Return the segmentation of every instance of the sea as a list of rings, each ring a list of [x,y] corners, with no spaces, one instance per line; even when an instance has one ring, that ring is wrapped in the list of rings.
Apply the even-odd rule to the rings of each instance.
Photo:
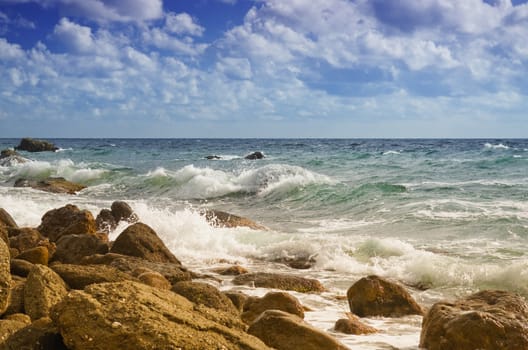
[[[291,293],[311,310],[306,313],[306,321],[318,328],[329,332],[352,349],[418,349],[422,318],[418,316],[395,318],[372,317],[361,320],[379,329],[377,334],[356,336],[333,332],[334,322],[350,311],[345,296],[348,288],[361,278],[373,274],[386,277],[405,286],[419,303],[427,308],[437,301],[462,297],[482,289],[503,289],[528,297],[528,139],[47,139],[60,147],[58,152],[20,153],[31,161],[0,166],[0,205],[10,213],[20,226],[38,226],[44,213],[69,203],[96,214],[116,200],[127,200],[142,221],[153,228],[177,257],[190,269],[206,273],[217,267],[239,264],[252,271],[282,272],[321,280],[328,291],[318,294]],[[51,176],[83,184],[88,187],[76,195],[55,194],[12,186],[17,178],[42,179]],[[198,213],[204,208],[217,209],[252,219],[270,230],[213,227]],[[216,286],[223,290],[239,290],[252,295],[264,295],[268,290],[246,286],[234,286],[227,276]],[[297,270],[276,261],[287,258],[310,258],[316,261],[311,269]],[[0,139],[0,149],[11,148],[19,144],[19,139]],[[245,156],[256,151],[262,151],[266,158],[248,161]],[[110,236],[113,240],[128,224],[122,223]],[[207,156],[221,157],[209,160]]]

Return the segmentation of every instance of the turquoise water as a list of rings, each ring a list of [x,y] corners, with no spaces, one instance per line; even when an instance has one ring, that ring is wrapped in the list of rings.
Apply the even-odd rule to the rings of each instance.
[[[144,221],[156,229],[179,258],[196,268],[212,266],[222,261],[239,262],[262,269],[283,269],[272,262],[281,257],[314,256],[317,262],[313,269],[300,273],[321,279],[333,294],[343,294],[354,281],[367,274],[376,273],[421,288],[412,291],[417,299],[426,305],[443,298],[461,295],[484,288],[501,288],[528,295],[528,140],[342,140],[306,139],[283,140],[239,139],[185,139],[58,139],[52,141],[62,149],[55,153],[22,153],[31,162],[0,166],[0,207],[6,208],[20,224],[36,226],[46,210],[72,202],[96,213],[116,199],[128,200]],[[212,229],[195,211],[202,207],[216,208],[249,217],[271,229],[264,232],[241,229]],[[37,179],[56,175],[87,185],[87,189],[75,196],[57,195],[27,189],[11,188],[18,177]],[[411,348],[416,339],[415,319],[405,323],[412,329],[402,346],[396,338],[381,341],[401,348]],[[261,160],[245,160],[244,156],[254,151],[262,151],[266,157]],[[19,140],[1,139],[0,148],[14,147]],[[220,160],[206,160],[207,155],[219,155]],[[346,308],[336,300],[334,308]],[[321,327],[331,328],[321,320]]]

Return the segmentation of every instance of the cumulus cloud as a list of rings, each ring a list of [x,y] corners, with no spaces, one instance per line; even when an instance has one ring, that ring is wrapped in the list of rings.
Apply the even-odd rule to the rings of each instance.
[[[167,13],[165,20],[165,26],[167,31],[172,33],[181,34],[186,34],[194,36],[201,36],[205,29],[201,26],[195,22],[195,21],[189,14],[185,13],[181,13],[177,14],[173,13]]]

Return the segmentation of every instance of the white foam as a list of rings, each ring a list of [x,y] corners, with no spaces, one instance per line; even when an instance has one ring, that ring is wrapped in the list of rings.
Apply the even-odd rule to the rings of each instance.
[[[58,176],[74,182],[85,182],[97,179],[107,172],[107,170],[101,169],[92,169],[87,164],[81,163],[76,165],[71,159],[62,159],[54,162],[38,161],[31,161],[16,165],[9,171],[13,172],[11,175],[18,178],[42,178],[52,176]]]
[[[491,149],[508,149],[511,148],[501,143],[497,144],[485,143],[484,147]]]
[[[401,153],[401,151],[390,150],[385,152],[384,151],[383,155],[400,155]]]

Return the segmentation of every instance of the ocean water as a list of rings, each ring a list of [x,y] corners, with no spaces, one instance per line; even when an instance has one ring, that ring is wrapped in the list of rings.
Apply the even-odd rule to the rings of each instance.
[[[153,227],[179,259],[192,269],[206,272],[215,267],[237,262],[254,271],[280,271],[319,279],[329,290],[321,295],[294,294],[315,311],[306,314],[306,321],[333,334],[353,349],[418,349],[421,317],[387,318],[366,318],[365,322],[380,329],[380,333],[366,336],[348,336],[332,333],[333,324],[349,310],[346,301],[341,298],[355,281],[371,273],[397,280],[406,285],[417,300],[426,307],[441,299],[463,296],[479,290],[492,288],[510,290],[528,297],[528,140],[384,139],[51,139],[61,150],[54,153],[20,153],[32,161],[0,166],[0,207],[7,209],[21,226],[37,226],[46,211],[70,203],[96,213],[116,200],[127,200],[143,222]],[[12,186],[17,178],[39,179],[57,175],[89,187],[75,196],[53,194]],[[243,228],[212,228],[197,212],[202,208],[215,208],[251,218],[271,230],[259,231]],[[317,261],[310,270],[295,270],[274,261],[281,258],[309,256]],[[227,277],[220,289],[237,289],[253,295],[264,295],[266,290],[232,285]],[[15,147],[20,139],[0,139],[0,149]],[[266,157],[261,160],[245,160],[244,156],[254,151],[262,151]],[[122,225],[111,234],[114,239],[126,226]],[[208,155],[219,155],[221,160],[206,160]]]

